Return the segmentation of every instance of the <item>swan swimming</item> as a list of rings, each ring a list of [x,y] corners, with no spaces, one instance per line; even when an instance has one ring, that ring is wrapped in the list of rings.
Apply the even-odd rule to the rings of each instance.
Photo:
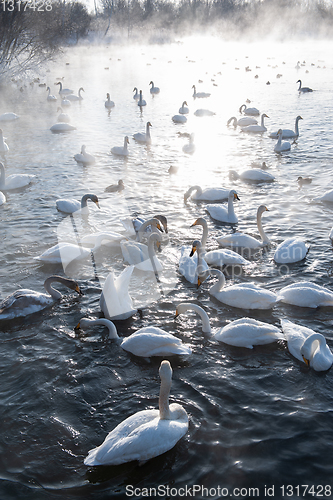
[[[105,188],[105,192],[118,192],[122,191],[125,187],[124,183],[122,179],[120,179],[117,184],[113,184]]]
[[[185,101],[183,101],[182,105],[179,109],[179,113],[182,114],[188,114],[189,112],[189,108],[187,106],[187,102]]]
[[[187,121],[187,117],[183,114],[177,114],[173,116],[172,115],[172,119],[174,123],[186,123]]]
[[[157,356],[190,355],[192,352],[191,348],[183,343],[180,339],[158,327],[151,326],[147,326],[137,330],[129,336],[122,339],[120,346],[126,351],[136,356],[147,358]],[[106,326],[109,331],[109,339],[119,339],[116,327],[111,321],[105,318],[96,319],[82,318],[74,330],[76,330],[93,325],[100,324]]]
[[[254,118],[250,116],[246,116],[239,119],[238,119],[235,117],[231,117],[227,122],[227,126],[228,126],[232,123],[235,129],[237,126],[241,127],[245,127],[251,125],[257,125],[258,123],[258,121]]]
[[[136,460],[145,461],[162,454],[173,448],[178,441],[185,435],[188,429],[188,416],[183,407],[176,403],[169,405],[169,396],[172,379],[172,369],[170,363],[164,359],[161,364],[159,370],[161,381],[159,401],[159,410],[146,410],[140,411],[127,418],[108,434],[105,440],[100,446],[89,451],[88,456],[84,459],[84,464],[89,466],[98,465],[116,465]]]
[[[244,127],[242,126],[241,128],[242,132],[248,133],[252,134],[251,133],[255,134],[258,133],[258,134],[263,133],[267,131],[267,127],[264,124],[264,120],[265,118],[269,118],[267,114],[263,113],[261,116],[261,124],[259,125],[249,125]]]
[[[54,133],[58,133],[69,132],[77,129],[74,126],[64,122],[59,122],[50,127],[51,132]]]
[[[285,240],[279,244],[274,254],[273,258],[276,263],[281,264],[295,263],[303,260],[306,256],[309,250],[310,246],[305,243],[303,239],[296,237],[292,237]]]
[[[295,130],[287,129],[280,129],[278,130],[282,130],[282,139],[297,139],[299,136],[299,120],[303,119],[299,114],[296,118],[295,123]],[[279,138],[279,131],[275,132],[272,132],[269,136],[270,138],[277,139]]]
[[[234,224],[238,223],[238,218],[234,212],[233,201],[236,200],[240,200],[235,190],[230,190],[228,197],[228,208],[215,204],[207,205],[206,209],[209,213],[212,218],[218,221],[227,223]]]
[[[87,213],[88,209],[87,201],[90,200],[95,203],[98,208],[100,208],[99,203],[98,197],[94,194],[86,194],[81,197],[81,202],[77,200],[73,199],[60,199],[56,200],[56,206],[58,211],[69,214],[76,212],[80,210]]]
[[[54,301],[58,300],[62,297],[61,293],[52,287],[52,283],[57,282],[76,292],[80,295],[82,295],[82,293],[77,282],[76,281],[59,276],[54,275],[47,278],[44,283],[47,294],[27,289],[21,289],[17,290],[0,302],[0,320],[6,320],[29,315],[41,310],[54,303]]]
[[[195,151],[194,137],[194,133],[191,133],[190,136],[188,144],[186,144],[182,147],[182,151],[187,154],[193,154]]]
[[[333,292],[324,287],[311,282],[303,281],[297,282],[282,288],[277,293],[277,300],[284,303],[301,307],[317,308],[323,306],[333,307]]]
[[[200,240],[194,240],[191,250],[189,254],[189,246],[181,246],[181,254],[179,262],[179,271],[185,278],[189,283],[198,285],[204,281],[208,277],[209,273],[208,274],[209,269],[207,264],[203,257],[204,252],[204,248]]]
[[[47,101],[51,101],[50,102],[58,100],[57,99],[57,97],[51,94],[51,90],[50,87],[46,87],[48,88],[45,90],[49,92],[47,97]]]
[[[9,148],[3,137],[3,132],[1,128],[0,130],[0,153],[5,153],[9,151]]]
[[[190,198],[194,201],[198,201],[213,202],[222,201],[228,199],[230,191],[229,189],[221,188],[207,188],[203,189],[199,186],[191,186],[184,195],[184,203]]]
[[[133,306],[132,299],[129,294],[129,284],[134,268],[133,264],[124,269],[120,275],[115,279],[114,274],[112,270],[108,275],[104,284],[100,299],[100,307],[106,318],[112,320],[124,320],[129,318],[134,315],[137,311]]]
[[[204,109],[200,108],[202,109],[197,109],[194,113],[194,115],[199,117],[208,116],[212,116],[216,114],[216,113],[212,111],[207,109]]]
[[[114,102],[110,100],[110,94],[108,93],[106,94],[107,100],[105,102],[105,107],[107,108],[111,108],[115,107],[115,103]]]
[[[278,134],[278,141],[275,145],[274,148],[274,152],[278,153],[290,151],[291,147],[291,145],[289,141],[282,142],[282,129],[279,129]]]
[[[58,107],[57,110],[57,112],[61,111],[60,112],[59,116],[57,118],[58,122],[61,122],[66,123],[70,122],[70,117],[67,113],[63,113],[63,111],[61,107]]]
[[[326,339],[322,334],[314,332],[313,330],[291,322],[292,321],[280,319],[281,325],[288,344],[289,351],[295,358],[309,366],[310,366],[316,371],[326,371],[332,366],[333,360],[333,354],[326,343]]]
[[[245,103],[239,108],[239,112],[242,113],[242,111],[245,115],[254,116],[259,116],[260,114],[259,110],[258,109],[254,107],[248,108]]]
[[[140,90],[139,93],[139,98],[137,103],[139,107],[141,107],[146,106],[146,102],[143,98],[142,94],[142,90]]]
[[[271,174],[262,169],[258,168],[252,168],[247,170],[246,170],[239,174],[234,170],[229,170],[229,177],[233,180],[241,179],[242,181],[249,182],[254,182],[258,183],[267,182],[271,182],[275,181],[275,177]]]
[[[259,205],[257,212],[257,226],[261,239],[261,241],[251,236],[244,233],[236,232],[226,236],[217,237],[216,239],[220,246],[224,247],[256,249],[269,245],[270,241],[266,235],[263,228],[262,223],[262,215],[265,211],[269,211],[265,205]]]
[[[86,152],[86,146],[84,145],[82,145],[80,153],[74,155],[74,159],[79,163],[81,163],[85,165],[94,164],[96,160],[94,156]]]
[[[144,133],[135,133],[133,136],[134,139],[138,142],[147,144],[151,144],[151,138],[150,131],[150,127],[152,127],[152,124],[148,121],[146,124],[146,132]]]
[[[216,298],[218,301],[230,306],[243,309],[248,309],[265,310],[273,308],[277,299],[277,295],[273,292],[266,290],[259,286],[250,283],[236,284],[225,287],[226,282],[224,273],[217,269],[211,269],[209,274],[218,277],[218,282],[211,287],[209,291],[209,294]]]
[[[13,174],[6,177],[4,165],[0,161],[0,189],[6,191],[18,189],[25,187],[31,184],[35,176],[27,174]]]
[[[134,87],[133,92],[135,92],[134,96],[133,97],[134,100],[138,100],[140,97],[140,93],[139,95],[137,87]]]
[[[183,303],[177,306],[176,316],[189,310],[193,310],[199,314],[202,321],[203,328],[203,332],[207,333],[212,335],[214,339],[227,344],[239,347],[244,347],[252,349],[254,345],[265,345],[285,338],[283,334],[278,328],[273,325],[249,318],[242,318],[230,323],[216,332],[212,333],[209,318],[207,314],[203,308],[194,304],[187,303]]]
[[[160,88],[155,86],[153,82],[154,81],[150,81],[149,85],[151,85],[150,92],[152,94],[158,94],[160,92]]]
[[[12,112],[7,112],[0,115],[0,122],[5,122],[14,121],[20,118],[19,117],[17,114],[16,114]]]
[[[63,88],[62,82],[58,81],[60,82],[55,83],[55,85],[59,85],[59,94],[62,96],[67,96],[68,94],[72,94],[75,92],[72,90],[67,88]]]
[[[197,92],[196,90],[196,86],[194,85],[192,86],[193,90],[193,97],[196,98],[207,98],[211,95],[210,93],[202,92]]]
[[[299,83],[299,85],[298,92],[300,93],[304,93],[313,92],[313,89],[312,89],[308,87],[302,87],[302,83],[301,80],[297,80],[296,84],[297,83]]]
[[[117,146],[111,148],[111,153],[115,155],[122,156],[128,156],[129,154],[128,147],[126,146],[130,143],[129,142],[128,136],[125,136],[124,140],[124,144],[123,147]]]
[[[1,206],[6,203],[6,198],[4,194],[3,195],[2,191],[0,191],[0,206]]]
[[[83,100],[83,96],[81,94],[82,90],[84,93],[84,88],[82,87],[80,87],[78,91],[78,95],[70,94],[66,96],[67,99],[71,101],[79,101]]]

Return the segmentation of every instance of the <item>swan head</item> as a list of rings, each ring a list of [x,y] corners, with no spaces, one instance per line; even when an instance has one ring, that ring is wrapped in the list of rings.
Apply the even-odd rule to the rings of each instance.
[[[265,113],[263,113],[262,116],[263,117],[269,118],[269,116]]]
[[[159,370],[159,374],[162,381],[167,381],[165,382],[171,383],[172,377],[172,369],[169,361],[167,360],[163,360],[161,363]]]
[[[264,205],[260,205],[258,208],[257,214],[260,215],[262,215],[265,211],[269,211],[269,209]]]
[[[296,117],[296,121],[299,121],[300,119],[304,119],[299,115]]]
[[[314,333],[308,337],[304,342],[301,348],[300,353],[306,365],[309,366],[314,356],[314,355],[318,348],[318,342],[319,344],[319,350],[322,346],[326,346],[326,340],[324,336],[322,334],[318,333]]]
[[[199,240],[195,240],[192,245],[192,249],[190,255],[191,258],[197,250],[199,252],[202,247],[201,242]]]
[[[110,94],[108,92],[106,95],[107,99],[110,99]]]
[[[168,231],[167,218],[163,215],[156,215],[152,218],[155,219],[156,219],[161,222],[164,231],[167,235]],[[162,231],[161,227],[157,228],[161,231]]]
[[[45,288],[46,283],[50,283],[57,282],[61,283],[67,287],[68,288],[74,291],[80,295],[84,295],[83,294],[79,286],[78,282],[72,279],[63,277],[61,276],[53,275],[51,276],[45,280],[44,284]]]
[[[152,126],[151,122],[147,122],[147,127],[152,127]]]
[[[237,192],[235,190],[231,190],[229,193],[229,194],[228,198],[233,200],[237,200],[240,201],[240,197],[239,199]]]
[[[192,227],[198,225],[205,226],[207,223],[205,219],[201,217],[197,219],[196,220],[190,227]]]
[[[188,105],[186,101],[185,100],[182,104],[182,106],[186,105],[187,106]]]

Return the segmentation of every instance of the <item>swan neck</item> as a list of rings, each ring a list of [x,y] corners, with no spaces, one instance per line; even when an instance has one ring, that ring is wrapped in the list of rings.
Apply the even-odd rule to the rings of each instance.
[[[228,201],[228,213],[229,217],[231,216],[235,216],[233,202],[233,195],[231,196],[229,196]]]
[[[189,304],[188,309],[195,311],[200,317],[202,322],[202,331],[205,333],[211,333],[211,329],[209,317],[208,316],[204,309],[199,306],[195,304]]]
[[[47,278],[44,283],[44,287],[45,289],[54,300],[59,300],[62,296],[62,294],[57,290],[52,287],[52,283],[54,282],[58,282],[66,284],[67,280],[63,278],[51,276],[52,277]]]
[[[224,273],[218,270],[210,270],[210,274],[213,275],[217,275],[218,277],[218,282],[216,283],[210,288],[209,293],[214,296],[220,292],[223,287],[224,287],[226,282],[225,278]]]
[[[0,161],[0,188],[5,186],[5,170],[3,165]]]
[[[270,240],[269,239],[265,233],[262,223],[262,213],[257,213],[257,225],[259,233],[261,237],[263,243],[269,243]]]
[[[208,225],[206,220],[205,219],[202,223],[203,231],[201,241],[202,250],[205,250],[208,237]]]
[[[261,117],[261,126],[264,127],[264,118],[265,118],[263,114]]]
[[[159,397],[159,415],[161,420],[169,420],[171,419],[171,415],[169,405],[169,397],[171,386],[171,377],[165,378],[164,376],[161,380],[160,392]]]
[[[314,343],[318,340],[320,347],[324,347],[326,345],[326,341],[323,335],[322,335],[318,333],[315,333],[311,335],[304,341],[302,348],[302,351],[306,350],[306,353],[310,353],[305,355],[305,357],[310,360],[312,359],[315,353],[316,349],[314,345]]]

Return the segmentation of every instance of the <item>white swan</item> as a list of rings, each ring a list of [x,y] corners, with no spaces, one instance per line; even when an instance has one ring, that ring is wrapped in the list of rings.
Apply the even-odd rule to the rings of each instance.
[[[151,85],[150,92],[152,94],[158,94],[160,92],[160,88],[155,86],[153,82],[154,81],[150,81],[149,85]]]
[[[58,100],[57,99],[57,97],[51,94],[51,90],[50,87],[46,87],[48,88],[45,90],[49,92],[47,97],[47,101],[51,101],[50,102]]]
[[[289,351],[294,357],[310,366],[316,371],[326,371],[332,366],[333,360],[333,355],[326,343],[326,339],[322,334],[314,332],[312,329],[298,325],[287,320],[281,320],[281,325],[287,341]]]
[[[116,279],[112,270],[107,277],[104,284],[100,299],[100,307],[106,318],[112,320],[124,320],[129,318],[134,315],[137,311],[133,306],[132,300],[128,291],[130,279],[134,269],[134,266],[128,266]]]
[[[9,148],[7,144],[4,139],[3,134],[3,132],[1,128],[0,130],[0,153],[5,153],[9,151]]]
[[[249,283],[238,284],[225,287],[226,281],[223,272],[217,269],[210,269],[210,275],[214,275],[218,277],[218,282],[210,288],[209,293],[218,300],[218,301],[230,306],[243,309],[257,309],[264,310],[271,309],[275,304],[278,296],[273,292],[266,290],[259,286]]]
[[[235,117],[231,117],[227,122],[227,126],[228,126],[232,123],[235,129],[237,126],[241,127],[245,127],[251,125],[257,125],[258,123],[258,121],[254,118],[250,116],[246,116],[239,119],[238,119]]]
[[[69,214],[76,212],[80,210],[84,212],[88,212],[88,208],[87,201],[90,200],[95,203],[98,208],[100,208],[99,203],[98,197],[94,194],[86,194],[82,196],[81,201],[73,199],[60,199],[56,200],[56,207],[58,211]]]
[[[23,317],[32,314],[41,310],[52,304],[55,300],[59,300],[62,296],[62,294],[51,286],[53,282],[58,282],[82,295],[82,293],[77,282],[71,279],[64,278],[60,276],[50,276],[45,280],[44,284],[47,294],[27,289],[21,289],[16,291],[0,302],[0,320],[6,320],[18,317]]]
[[[135,133],[133,136],[134,139],[138,142],[147,144],[151,144],[151,138],[150,131],[150,127],[152,127],[152,124],[148,121],[146,124],[146,132],[144,133]]]
[[[71,101],[66,97],[68,96],[63,96],[61,102],[61,106],[66,107],[70,107],[71,105]]]
[[[194,133],[191,133],[190,136],[188,144],[186,144],[182,147],[182,151],[187,154],[193,154],[195,151],[194,137]]]
[[[312,89],[308,87],[302,87],[302,83],[300,79],[295,83],[299,83],[299,85],[298,92],[300,93],[304,93],[313,92],[313,89]]]
[[[299,120],[303,119],[299,114],[296,118],[295,123],[295,130],[287,129],[282,129],[282,139],[297,139],[299,136]],[[275,132],[272,132],[269,136],[269,137],[274,139],[278,139],[278,133],[279,131]]]
[[[128,156],[129,154],[128,146],[129,142],[128,136],[125,136],[124,140],[124,144],[123,147],[117,146],[111,148],[111,153],[115,155],[122,156]]]
[[[250,318],[244,318],[233,321],[215,333],[214,338],[215,339],[226,344],[239,347],[244,347],[252,349],[254,345],[266,345],[275,342],[280,339],[284,339],[284,336],[280,329],[273,325]]]
[[[172,115],[172,119],[174,123],[186,123],[187,121],[187,117],[185,115],[181,114],[177,114],[173,116]]]
[[[51,132],[54,133],[58,133],[69,132],[77,129],[74,126],[64,122],[59,122],[50,127]]]
[[[208,116],[212,116],[216,114],[216,113],[210,110],[206,109],[205,109],[199,108],[201,109],[197,109],[194,113],[194,115],[199,117]]]
[[[278,153],[290,151],[291,147],[291,145],[289,141],[282,142],[282,129],[279,129],[278,134],[278,140],[274,147],[274,152]]]
[[[206,98],[210,97],[211,94],[210,93],[202,92],[197,92],[196,90],[196,86],[194,85],[192,86],[193,90],[193,97],[196,98]]]
[[[275,262],[279,264],[285,264],[298,262],[304,259],[308,252],[310,247],[305,243],[303,239],[296,237],[292,237],[285,240],[281,243],[277,247],[273,257]]]
[[[232,322],[223,328],[220,329],[213,334],[213,338],[221,342],[238,347],[246,347],[252,349],[254,345],[263,345],[271,343],[284,338],[283,334],[278,328],[273,325],[249,318],[243,318]],[[203,326],[203,332],[212,334],[209,318],[204,309],[196,305],[188,303],[182,303],[177,306],[176,316],[189,310],[193,310],[199,314],[201,318]]]
[[[229,177],[234,180],[241,179],[242,181],[249,182],[259,183],[266,182],[271,182],[275,181],[275,177],[271,174],[262,169],[258,168],[253,168],[246,170],[239,174],[234,170],[229,170]]]
[[[61,122],[66,123],[70,122],[70,116],[66,113],[64,113],[61,107],[58,107],[57,110],[57,112],[61,111],[60,112],[59,116],[57,118],[58,122]]]
[[[84,93],[84,88],[82,87],[80,87],[78,91],[78,95],[71,94],[67,95],[67,99],[71,101],[79,101],[83,100],[83,96],[81,94],[82,90]]]
[[[124,261],[132,265],[136,268],[143,271],[150,271],[159,272],[163,270],[163,265],[156,256],[154,249],[154,243],[159,248],[162,237],[161,233],[152,232],[149,236],[148,241],[148,245],[146,245],[137,241],[127,240],[121,241],[120,245]],[[156,224],[156,220],[152,219],[149,223],[154,227]]]
[[[79,163],[81,163],[85,165],[94,164],[96,160],[94,156],[86,152],[86,146],[84,145],[82,145],[80,153],[74,155],[74,159]]]
[[[67,88],[63,88],[62,82],[58,81],[60,82],[55,83],[55,85],[59,85],[59,94],[62,96],[66,96],[70,94],[72,94],[75,92],[72,90]]]
[[[13,174],[7,177],[6,177],[3,163],[0,162],[0,189],[6,191],[18,189],[28,186],[32,181],[35,176],[27,174]]]
[[[142,241],[145,235],[147,238],[152,231],[159,231],[163,232],[168,233],[168,227],[167,218],[163,215],[159,214],[154,216],[151,218],[146,220],[141,217],[137,217],[134,219],[129,219],[131,218],[121,220],[122,223],[127,232],[131,236],[133,236],[133,229],[136,236],[137,241]],[[154,220],[154,224],[152,226],[151,221]],[[162,226],[158,224],[162,224]]]
[[[212,218],[218,221],[227,223],[234,224],[238,223],[238,218],[234,212],[233,201],[236,200],[240,200],[235,190],[230,190],[228,197],[228,208],[221,206],[217,204],[207,205],[206,208]]]
[[[146,102],[143,98],[142,94],[142,90],[140,90],[139,93],[139,98],[137,103],[139,107],[141,107],[146,106]]]
[[[149,326],[138,329],[128,337],[122,339],[120,346],[126,351],[131,353],[136,356],[148,358],[155,356],[191,355],[192,351],[191,348],[183,343],[180,339],[158,327],[150,326]],[[109,339],[119,339],[116,327],[111,321],[105,318],[96,319],[82,318],[74,330],[76,330],[93,325],[98,324],[106,326],[109,331]]]
[[[12,112],[7,112],[0,115],[0,122],[6,122],[13,121],[19,119],[19,116],[16,114]]]
[[[102,245],[111,246],[120,246],[120,242],[124,237],[124,235],[120,233],[112,231],[97,231],[99,232],[90,233],[82,237],[80,241],[81,241],[82,245],[92,248],[93,251]]]
[[[260,114],[259,110],[258,109],[254,107],[248,108],[245,103],[239,108],[239,112],[242,113],[242,111],[245,115],[254,116],[259,116]]]
[[[105,188],[105,192],[118,192],[122,191],[125,187],[124,183],[122,179],[119,179],[117,184],[113,184]]]
[[[184,195],[184,203],[190,198],[194,201],[204,201],[208,202],[212,201],[213,202],[222,201],[228,199],[230,191],[229,189],[219,188],[207,188],[203,189],[199,186],[191,186]]]
[[[277,292],[277,300],[281,302],[301,307],[306,307],[315,308],[323,306],[333,306],[333,292],[324,287],[311,282],[303,281],[305,282],[297,282],[282,288],[282,289]]]
[[[134,96],[133,97],[134,100],[138,100],[140,97],[140,93],[139,95],[137,87],[134,87],[133,92],[135,92]]]
[[[108,93],[106,94],[107,100],[105,102],[105,107],[109,109],[115,107],[115,105],[114,101],[111,101],[110,96],[110,94]]]
[[[100,446],[89,451],[88,456],[84,459],[84,464],[89,466],[98,465],[116,465],[136,460],[145,461],[162,454],[173,448],[178,441],[185,435],[188,429],[188,416],[183,407],[176,403],[169,405],[169,396],[172,379],[172,371],[170,363],[165,360],[161,363],[159,371],[161,379],[161,384],[159,400],[159,410],[146,410],[140,411],[127,418],[108,434],[105,440]]]
[[[225,236],[217,237],[216,239],[220,246],[224,247],[241,248],[255,249],[263,247],[269,245],[270,241],[266,235],[263,228],[261,219],[264,212],[269,210],[265,205],[259,205],[257,212],[257,225],[258,229],[261,239],[261,241],[247,234],[238,232]]]
[[[179,262],[179,271],[185,278],[189,283],[195,284],[199,286],[208,276],[209,267],[203,257],[204,253],[204,248],[200,240],[195,240],[189,253],[189,246],[181,246],[181,254]]]
[[[187,106],[187,102],[185,101],[183,101],[182,105],[179,109],[179,113],[182,114],[188,114],[189,112],[189,108]]]
[[[261,124],[259,125],[249,125],[244,127],[242,126],[241,128],[242,132],[249,133],[257,134],[263,133],[267,131],[267,127],[264,124],[264,120],[265,118],[269,118],[267,114],[263,113],[261,116]]]

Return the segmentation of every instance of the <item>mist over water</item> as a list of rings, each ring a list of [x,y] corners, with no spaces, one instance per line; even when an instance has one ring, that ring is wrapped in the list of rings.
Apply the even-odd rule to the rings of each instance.
[[[0,252],[1,300],[20,287],[43,291],[43,282],[50,274],[65,274],[61,265],[42,264],[33,259],[54,244],[99,231],[125,231],[120,220],[138,215],[148,218],[160,212],[168,218],[169,241],[158,256],[166,269],[160,275],[164,295],[151,274],[135,270],[129,287],[135,306],[143,312],[124,322],[115,322],[121,338],[148,324],[158,326],[182,339],[194,351],[187,360],[172,357],[173,379],[170,401],[181,403],[190,416],[189,432],[171,451],[140,466],[136,463],[114,467],[88,468],[82,463],[89,450],[102,442],[109,431],[133,412],[158,406],[160,358],[148,362],[128,354],[99,327],[76,334],[74,328],[83,316],[100,316],[99,301],[102,285],[111,269],[118,275],[125,267],[120,249],[104,246],[94,254],[95,268],[89,258],[66,266],[66,275],[78,280],[85,296],[79,297],[66,290],[62,300],[40,314],[0,324],[2,355],[0,374],[2,427],[0,442],[1,498],[125,498],[125,485],[148,488],[162,484],[180,488],[197,483],[207,488],[258,488],[263,499],[265,488],[275,486],[275,498],[282,498],[282,486],[304,484],[329,486],[331,479],[329,451],[332,446],[332,372],[317,374],[292,357],[283,341],[250,349],[227,346],[202,333],[199,319],[191,315],[174,318],[177,303],[190,300],[203,306],[209,317],[213,331],[245,315],[279,326],[282,317],[322,333],[333,350],[332,308],[306,309],[279,304],[271,311],[246,311],[221,304],[209,296],[212,278],[198,289],[183,279],[177,270],[181,246],[201,237],[201,228],[190,227],[198,217],[206,217],[209,229],[207,250],[218,249],[215,237],[231,233],[232,229],[209,218],[205,203],[184,202],[184,194],[190,186],[235,188],[241,201],[234,203],[239,230],[257,237],[256,216],[258,206],[264,204],[270,209],[261,219],[272,246],[250,258],[251,265],[227,275],[227,284],[253,282],[275,292],[296,281],[307,280],[332,289],[332,247],[328,235],[332,225],[332,204],[313,200],[333,188],[331,127],[332,103],[332,42],[316,40],[226,42],[213,35],[178,38],[170,44],[88,44],[68,49],[64,56],[23,81],[6,81],[0,96],[0,113],[16,112],[20,120],[0,124],[10,150],[3,159],[7,175],[24,172],[35,176],[32,184],[23,190],[6,192],[7,203],[0,207],[1,227]],[[49,128],[56,123],[60,102],[56,80],[63,77],[63,85],[76,91],[83,86],[83,100],[65,109],[76,129],[66,134],[53,134]],[[261,136],[248,135],[225,124],[232,115],[240,118],[239,107],[246,103],[267,114],[267,132]],[[278,243],[293,235],[304,238],[311,246],[305,261],[280,267],[272,259]],[[89,202],[89,217],[72,219],[56,210],[57,198],[80,198],[87,192],[99,197],[100,209]],[[293,129],[296,116],[301,115],[299,138],[288,153],[274,154],[275,141],[267,136],[281,127]],[[240,173],[265,162],[275,182],[255,184],[229,178],[229,169]],[[83,146],[96,157],[96,164],[83,167],[72,158]],[[146,122],[151,121],[152,146],[135,143],[133,133],[145,131]],[[112,146],[122,146],[126,134],[130,139],[128,159],[116,157],[109,152]],[[176,124],[171,120],[185,100],[190,110],[186,124]],[[133,88],[142,89],[147,105],[140,110],[133,98]],[[181,151],[190,133],[194,133],[195,151],[191,156]],[[122,179],[126,188],[121,193],[104,193],[106,187]],[[315,91],[301,96],[297,91],[299,78]],[[193,99],[193,86],[212,95],[206,99]],[[48,103],[46,88],[38,85],[44,82],[59,99]],[[104,104],[107,91],[116,105],[109,113]],[[198,117],[193,114],[198,108],[213,111],[214,116]],[[149,95],[150,80],[162,90],[155,96]],[[312,177],[312,183],[299,187],[297,177]],[[31,83],[36,75],[40,82]]]

